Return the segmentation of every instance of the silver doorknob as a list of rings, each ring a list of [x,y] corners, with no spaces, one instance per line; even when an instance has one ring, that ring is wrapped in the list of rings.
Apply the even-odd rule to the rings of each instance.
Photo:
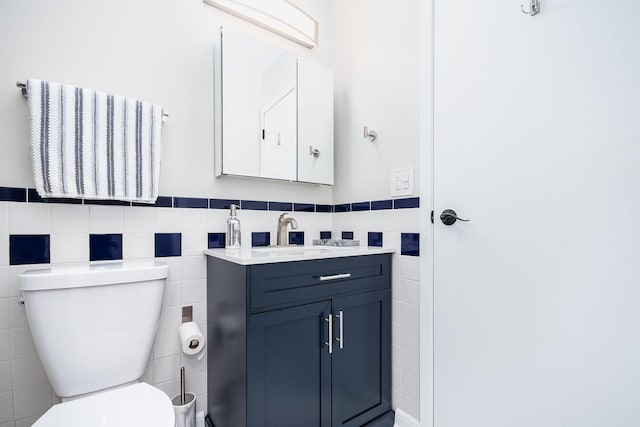
[[[450,209],[446,209],[441,213],[440,218],[443,224],[447,225],[448,226],[453,225],[456,221],[469,222],[470,220],[460,218],[454,210]]]

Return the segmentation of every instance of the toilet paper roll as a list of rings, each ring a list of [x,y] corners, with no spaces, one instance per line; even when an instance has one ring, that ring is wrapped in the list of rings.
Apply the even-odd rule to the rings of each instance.
[[[182,349],[183,352],[188,355],[195,355],[202,351],[205,345],[205,338],[197,324],[193,322],[184,322],[179,329],[179,337]]]

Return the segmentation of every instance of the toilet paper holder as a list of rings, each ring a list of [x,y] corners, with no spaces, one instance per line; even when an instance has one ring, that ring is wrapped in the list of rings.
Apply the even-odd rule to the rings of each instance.
[[[192,322],[193,320],[193,307],[191,306],[185,306],[183,307],[182,308],[182,323]]]

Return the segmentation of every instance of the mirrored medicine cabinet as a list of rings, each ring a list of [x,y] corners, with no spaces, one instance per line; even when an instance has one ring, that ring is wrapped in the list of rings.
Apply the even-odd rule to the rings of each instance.
[[[216,50],[215,73],[215,176],[234,175],[333,185],[333,72],[329,69],[285,50],[227,28],[221,28]]]

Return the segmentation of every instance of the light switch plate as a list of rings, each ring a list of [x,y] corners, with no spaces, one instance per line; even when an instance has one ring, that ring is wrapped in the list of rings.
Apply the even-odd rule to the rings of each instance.
[[[414,167],[406,167],[402,168],[392,169],[391,172],[390,192],[391,196],[408,196],[413,195],[414,189]]]

